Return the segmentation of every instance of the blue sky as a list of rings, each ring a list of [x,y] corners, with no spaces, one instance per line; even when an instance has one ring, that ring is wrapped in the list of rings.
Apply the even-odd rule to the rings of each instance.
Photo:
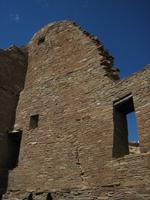
[[[138,134],[138,130],[136,118],[135,112],[131,112],[133,113],[129,113],[127,116],[127,120],[128,124],[127,122],[128,126],[128,139],[129,141],[138,142],[139,140]]]
[[[32,35],[44,25],[50,22],[67,19],[75,21],[88,31],[97,36],[104,44],[105,48],[109,50],[111,54],[115,57],[115,66],[120,68],[121,72],[121,77],[124,77],[138,70],[150,62],[150,0],[0,0],[0,48],[5,48],[12,44],[20,46],[26,43],[31,39]]]
[[[34,33],[40,29],[44,25],[50,22],[67,19],[72,20],[100,39],[103,43],[106,49],[108,49],[115,58],[115,66],[121,69],[121,73],[120,74],[122,78],[132,73],[137,71],[146,65],[150,63],[150,0],[0,0],[0,48],[6,48],[12,44],[16,44],[18,46],[25,44],[30,40]],[[135,132],[135,119],[132,114],[128,116],[130,123],[130,132]],[[137,136],[133,133],[129,138],[137,140]]]

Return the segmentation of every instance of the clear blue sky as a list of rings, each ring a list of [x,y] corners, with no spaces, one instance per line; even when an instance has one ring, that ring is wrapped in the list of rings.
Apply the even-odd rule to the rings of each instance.
[[[44,25],[50,22],[60,20],[69,19],[75,21],[84,28],[98,37],[103,42],[105,46],[115,58],[115,65],[121,69],[121,77],[124,77],[138,70],[150,62],[150,0],[0,0],[0,48],[5,48],[12,44],[15,44],[19,46],[27,43],[35,32]]]
[[[150,63],[150,0],[0,0],[0,48],[5,48],[12,44],[16,44],[18,46],[25,44],[31,39],[32,35],[44,25],[50,22],[67,19],[75,21],[77,23],[88,31],[97,36],[104,44],[105,48],[109,50],[111,54],[115,57],[115,66],[120,68],[121,72],[121,77],[124,77],[132,73],[137,71],[146,65]],[[133,117],[129,115],[131,130],[135,131],[135,127],[133,124]]]

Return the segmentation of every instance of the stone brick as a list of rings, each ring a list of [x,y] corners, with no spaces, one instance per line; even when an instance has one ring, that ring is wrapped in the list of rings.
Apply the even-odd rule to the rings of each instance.
[[[113,58],[104,48],[102,43],[96,38],[82,29],[77,25],[69,20],[49,24],[36,33],[28,44],[22,48],[12,47],[6,50],[0,52],[0,76],[1,80],[0,85],[1,94],[0,101],[1,122],[0,123],[0,177],[1,181],[0,188],[2,199],[9,200],[94,200],[118,200],[123,199],[127,200],[150,199],[150,137],[149,133],[150,129],[150,67],[149,65],[140,71],[122,80],[119,79],[119,70],[113,66]],[[132,147],[127,138],[126,113],[135,110],[138,125],[139,139],[138,150]],[[17,166],[12,169],[8,168],[8,161],[11,156],[9,145],[9,134],[15,135],[22,134],[21,146],[19,154]],[[116,112],[116,102],[121,102],[122,104]]]

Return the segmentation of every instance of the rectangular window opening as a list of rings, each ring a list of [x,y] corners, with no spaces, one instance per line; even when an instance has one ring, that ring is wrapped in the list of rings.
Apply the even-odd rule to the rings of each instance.
[[[9,170],[10,168],[11,170],[18,166],[18,161],[19,157],[20,147],[22,135],[22,131],[15,131],[17,132],[12,132],[8,134],[8,148],[9,154],[7,166]]]
[[[138,131],[137,129],[135,112],[134,107],[133,98],[131,94],[128,95],[114,102],[113,109],[114,130],[113,147],[113,157],[119,157],[130,154],[131,153],[138,153],[139,151]]]
[[[39,116],[37,113],[36,115],[32,115],[30,116],[30,120],[29,129],[34,129],[38,127]]]

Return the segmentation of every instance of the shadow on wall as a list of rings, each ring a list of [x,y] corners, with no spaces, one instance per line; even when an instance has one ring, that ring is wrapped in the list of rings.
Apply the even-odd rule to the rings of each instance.
[[[4,194],[6,192],[8,183],[8,168],[6,166],[6,162],[8,158],[8,138],[6,134],[2,133],[0,133],[0,199],[2,198],[2,194]]]
[[[0,199],[3,197],[1,197],[7,190],[8,182],[8,178],[9,170],[13,170],[18,164],[19,153],[20,149],[20,145],[21,141],[22,133],[21,131],[14,131],[16,132],[2,133],[0,135],[0,196],[1,194]]]
[[[0,171],[0,200],[1,200],[3,194],[7,191],[8,181],[8,170],[3,168],[1,168]]]

